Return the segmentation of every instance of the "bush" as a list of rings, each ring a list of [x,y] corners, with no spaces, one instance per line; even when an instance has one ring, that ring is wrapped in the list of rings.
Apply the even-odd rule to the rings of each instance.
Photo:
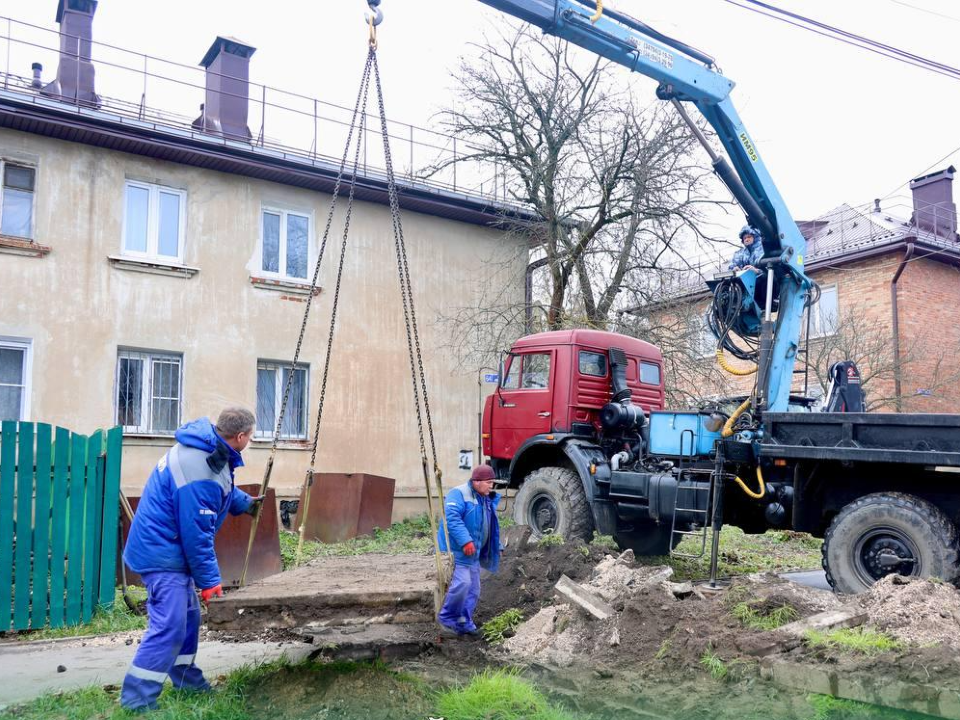
[[[562,546],[565,542],[563,535],[550,533],[542,536],[537,543],[538,547],[543,548],[555,546]]]
[[[481,631],[485,640],[491,645],[500,645],[506,638],[511,636],[516,628],[522,622],[523,618],[521,611],[515,608],[511,608],[496,616],[481,626]]]

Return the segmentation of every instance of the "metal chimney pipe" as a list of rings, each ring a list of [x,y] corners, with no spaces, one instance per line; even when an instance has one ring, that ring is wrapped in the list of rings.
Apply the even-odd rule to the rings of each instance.
[[[249,102],[249,62],[256,49],[234,38],[218,36],[206,53],[200,64],[206,69],[206,85],[204,111],[193,123],[193,127],[205,131],[235,138],[250,139],[252,135],[248,126]]]
[[[59,0],[56,19],[60,26],[60,55],[56,79],[41,89],[42,94],[58,99],[96,107],[100,106],[101,100],[95,91],[95,70],[91,60],[92,32],[93,17],[97,8],[98,0]]]
[[[31,83],[31,87],[35,89],[42,89],[42,78],[41,80],[43,65],[35,61],[31,66],[33,76]]]

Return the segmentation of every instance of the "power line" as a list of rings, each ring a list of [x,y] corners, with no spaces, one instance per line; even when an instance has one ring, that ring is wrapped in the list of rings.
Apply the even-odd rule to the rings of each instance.
[[[955,79],[960,79],[960,69],[842,29],[757,0],[723,0],[734,6],[817,34],[906,64]]]
[[[944,156],[913,176],[914,178],[923,176],[926,173],[952,156],[960,151],[960,147],[957,147]],[[882,200],[886,199],[908,184],[911,181],[909,180],[902,183],[880,198]]]
[[[937,12],[905,2],[902,0],[889,0],[889,2],[921,12],[956,22],[960,22],[960,18],[953,16]]]

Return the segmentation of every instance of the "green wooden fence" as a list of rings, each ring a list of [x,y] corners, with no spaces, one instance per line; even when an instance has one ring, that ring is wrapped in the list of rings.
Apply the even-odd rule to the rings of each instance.
[[[118,535],[122,431],[119,427],[85,436],[43,423],[3,421],[0,425],[0,632],[62,626],[89,621],[98,606],[111,607],[114,601]]]

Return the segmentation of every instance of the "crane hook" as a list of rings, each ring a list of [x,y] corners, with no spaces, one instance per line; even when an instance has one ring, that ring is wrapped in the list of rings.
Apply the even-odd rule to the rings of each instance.
[[[368,7],[370,12],[365,13],[365,24],[371,24],[375,27],[382,23],[383,19],[383,13],[379,6],[382,0],[367,0]]]

